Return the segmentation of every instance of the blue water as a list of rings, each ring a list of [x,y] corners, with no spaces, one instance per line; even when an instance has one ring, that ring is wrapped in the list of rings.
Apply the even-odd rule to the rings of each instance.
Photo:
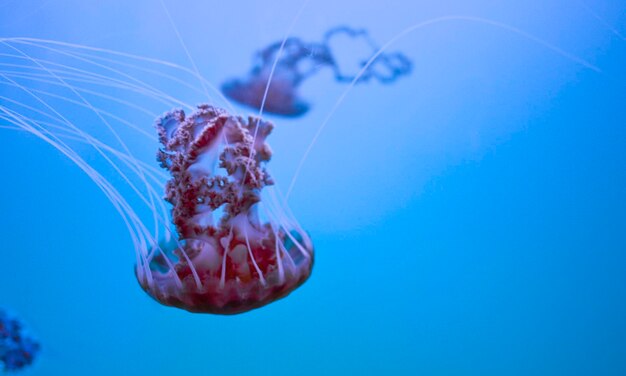
[[[19,314],[44,346],[36,364],[22,375],[578,375],[626,375],[626,85],[626,1],[451,1],[425,2],[398,0],[372,2],[312,0],[306,4],[302,1],[165,2],[175,25],[200,73],[214,84],[248,71],[253,52],[281,39],[293,24],[292,35],[315,41],[328,29],[341,24],[366,28],[381,45],[413,24],[444,15],[465,15],[496,21],[509,27],[464,20],[442,22],[412,31],[389,48],[405,53],[414,62],[412,74],[390,85],[371,83],[354,86],[334,113],[305,162],[288,204],[316,245],[316,264],[311,279],[287,298],[260,309],[236,316],[200,315],[158,305],[147,296],[135,281],[133,245],[122,219],[96,185],[66,157],[33,135],[1,128],[2,170],[0,189],[0,305]],[[159,1],[4,1],[0,2],[0,37],[30,37],[57,40],[167,60],[193,67]],[[268,141],[276,151],[270,165],[279,187],[286,189],[302,154],[347,85],[334,82],[329,72],[322,72],[303,85],[302,93],[314,106],[302,119],[269,118],[277,124]],[[172,88],[172,94],[191,104],[207,101],[205,96]],[[17,90],[0,83],[0,96],[13,96]],[[151,157],[152,150],[132,139],[128,143]],[[113,184],[124,183],[110,174]],[[158,113],[169,110],[150,105]],[[72,112],[68,104],[59,111]]]

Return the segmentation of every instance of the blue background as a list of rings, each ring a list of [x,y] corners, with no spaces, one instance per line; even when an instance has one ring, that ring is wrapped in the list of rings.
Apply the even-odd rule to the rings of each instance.
[[[415,63],[412,74],[389,86],[373,82],[355,86],[332,117],[305,164],[289,203],[298,220],[311,234],[316,246],[316,263],[312,279],[286,299],[245,314],[227,317],[193,314],[159,305],[142,292],[135,280],[132,242],[118,214],[96,185],[68,159],[33,135],[0,129],[3,157],[0,190],[0,305],[21,315],[41,341],[44,349],[35,366],[23,375],[336,375],[625,375],[626,371],[626,53],[626,1],[421,1],[389,0],[381,2],[311,0],[295,23],[292,34],[314,42],[327,30],[340,24],[366,28],[381,45],[414,23],[445,15],[469,15],[492,19],[520,29],[599,68],[599,72],[510,30],[470,21],[446,21],[414,31],[390,47],[406,54]],[[0,37],[35,37],[89,45],[191,65],[159,1],[30,1],[4,0],[0,2]],[[284,37],[304,1],[166,1],[170,14],[201,74],[215,84],[248,71],[253,52]],[[331,73],[325,70],[303,84],[302,94],[314,107],[301,119],[272,118],[277,125],[269,141],[276,153],[270,165],[280,187],[285,190],[307,145],[347,85],[334,82]],[[171,91],[191,105],[207,100],[203,95]],[[128,140],[128,144],[151,158],[154,146]],[[16,95],[15,89],[0,84],[0,96]],[[151,131],[150,118],[140,125]],[[157,114],[170,108],[153,108]]]

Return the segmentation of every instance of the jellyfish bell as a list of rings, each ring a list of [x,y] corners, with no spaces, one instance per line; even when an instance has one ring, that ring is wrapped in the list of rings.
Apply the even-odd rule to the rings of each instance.
[[[221,87],[223,94],[230,99],[236,102],[251,108],[258,109],[262,108],[265,112],[288,117],[296,117],[301,116],[310,110],[310,105],[299,97],[297,80],[287,72],[277,72],[272,76],[270,85],[268,85],[270,77],[269,71],[263,74],[259,74],[251,75],[245,79],[233,79],[224,83]],[[267,87],[267,95],[264,94]]]
[[[188,116],[181,110],[172,111],[157,120],[156,126],[162,146],[158,153],[158,161],[172,175],[166,186],[165,199],[172,205],[171,216],[179,237],[157,246],[142,257],[136,267],[136,276],[143,289],[158,302],[193,312],[224,314],[236,314],[260,307],[285,296],[302,284],[310,275],[313,264],[313,245],[306,232],[282,210],[275,192],[270,192],[266,201],[261,198],[262,189],[269,190],[273,182],[264,166],[273,153],[265,140],[273,128],[272,123],[253,117],[245,118],[232,116],[223,110],[209,105],[200,105],[197,110]]]

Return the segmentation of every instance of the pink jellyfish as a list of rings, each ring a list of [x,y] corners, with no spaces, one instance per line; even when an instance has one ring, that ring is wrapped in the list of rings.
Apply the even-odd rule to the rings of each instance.
[[[182,110],[175,110],[158,119],[156,125],[163,148],[157,154],[162,167],[170,172],[171,178],[166,185],[166,201],[172,204],[172,219],[180,237],[171,244],[158,246],[146,255],[136,268],[136,275],[140,284],[147,293],[162,304],[182,308],[192,312],[227,314],[241,313],[262,306],[285,296],[302,284],[310,275],[313,263],[313,245],[306,232],[280,208],[277,195],[270,194],[267,199],[275,203],[262,206],[261,190],[274,183],[263,165],[270,159],[272,152],[265,140],[273,128],[272,123],[253,117],[245,118],[232,116],[223,110],[207,105],[200,105],[197,110],[187,117]]]
[[[313,265],[313,246],[308,234],[298,225],[266,169],[272,153],[265,140],[273,128],[272,124],[255,117],[245,118],[231,116],[223,110],[207,105],[192,107],[157,87],[168,74],[157,74],[154,81],[145,82],[134,77],[134,72],[160,72],[168,67],[173,69],[173,75],[186,71],[169,63],[125,55],[119,66],[109,67],[99,63],[99,58],[114,62],[121,58],[112,51],[96,54],[90,48],[51,41],[32,42],[29,38],[0,44],[0,52],[15,57],[10,62],[25,71],[0,73],[0,86],[9,88],[8,95],[0,95],[0,126],[28,132],[52,145],[84,171],[103,192],[117,210],[128,230],[134,246],[136,261],[135,273],[140,286],[158,302],[193,312],[232,314],[244,312],[262,306],[285,296],[307,280]],[[183,107],[187,112],[175,110],[158,118],[156,125],[158,137],[141,127],[155,117],[151,109],[164,106]],[[154,166],[153,152],[148,152],[151,163],[144,159],[145,151],[159,148],[158,159],[165,172]],[[111,173],[118,178],[115,183],[107,178]],[[95,106],[103,100],[107,108]],[[20,48],[26,48],[30,54],[22,53]],[[141,103],[134,103],[138,93]],[[164,186],[166,203],[162,200]],[[193,86],[183,85],[184,91]],[[84,58],[83,52],[94,60]]]

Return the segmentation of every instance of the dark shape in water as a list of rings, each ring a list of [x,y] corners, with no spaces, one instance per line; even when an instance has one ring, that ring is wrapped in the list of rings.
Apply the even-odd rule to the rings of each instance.
[[[322,43],[307,43],[298,38],[287,38],[282,52],[279,56],[282,42],[276,42],[257,53],[256,62],[246,78],[230,80],[221,85],[222,92],[229,98],[241,104],[257,109],[263,108],[265,112],[290,117],[297,117],[306,113],[311,106],[298,96],[297,90],[302,81],[311,76],[323,67],[330,67],[333,71],[336,80],[340,82],[352,82],[359,72],[343,73],[332,51],[331,44],[333,38],[342,35],[355,39],[362,38],[371,49],[370,55],[359,62],[361,69],[380,49],[369,36],[366,30],[358,30],[343,26],[330,29],[325,35]],[[366,82],[373,78],[382,83],[391,83],[401,76],[409,73],[411,69],[411,61],[401,53],[381,53],[363,73],[356,82]],[[263,98],[271,71],[276,60],[276,65],[264,104]]]
[[[31,364],[40,349],[40,344],[27,335],[24,330],[22,323],[15,318],[10,316],[0,308],[0,371],[14,371],[19,370]]]

